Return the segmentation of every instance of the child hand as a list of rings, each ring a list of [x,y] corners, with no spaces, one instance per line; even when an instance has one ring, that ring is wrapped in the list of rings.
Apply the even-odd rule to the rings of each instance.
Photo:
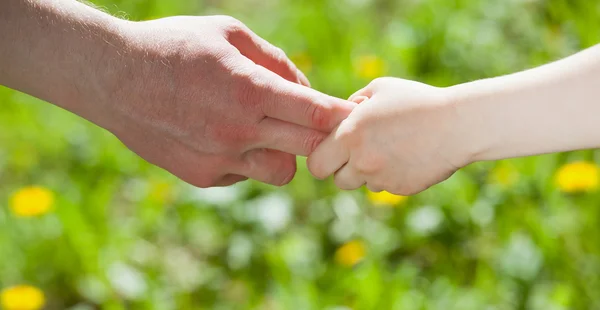
[[[459,120],[459,113],[453,106],[445,89],[439,88],[416,82],[393,78],[381,78],[373,81],[366,87],[351,96],[350,101],[361,102],[351,113],[320,145],[311,155],[308,160],[308,168],[315,177],[323,179],[335,173],[335,183],[339,188],[349,190],[358,188],[366,184],[369,189],[374,192],[385,190],[395,194],[406,195],[414,194],[448,178],[457,170],[470,162],[469,142],[463,139],[465,131]]]

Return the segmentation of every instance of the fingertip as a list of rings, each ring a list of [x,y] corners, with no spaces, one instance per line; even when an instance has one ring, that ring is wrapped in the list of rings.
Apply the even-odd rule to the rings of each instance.
[[[343,190],[353,190],[357,189],[361,187],[365,184],[364,180],[360,174],[347,164],[343,165],[334,175],[334,182],[337,187]]]
[[[309,171],[316,179],[324,180],[332,175],[342,166],[347,162],[347,153],[344,147],[333,142],[333,135],[328,136],[317,149],[308,156],[306,164]]]
[[[296,169],[294,169],[293,173],[289,174],[286,178],[284,178],[282,182],[276,186],[284,186],[290,183],[294,178],[296,173]]]
[[[312,176],[319,180],[323,180],[327,178],[329,176],[324,173],[324,169],[320,169],[320,164],[316,158],[311,154],[307,159],[306,165]]]
[[[368,190],[369,191],[373,193],[379,193],[383,191],[383,188],[379,187],[378,186],[367,183],[366,186]]]
[[[296,156],[275,150],[271,150],[271,152],[276,152],[274,153],[283,154],[281,155],[287,157],[291,160],[286,160],[284,165],[278,169],[284,177],[279,179],[279,182],[273,182],[274,185],[279,187],[284,186],[290,183],[294,178],[296,174],[297,170]]]

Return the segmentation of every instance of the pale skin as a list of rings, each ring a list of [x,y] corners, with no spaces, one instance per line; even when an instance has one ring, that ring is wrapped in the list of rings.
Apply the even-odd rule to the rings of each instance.
[[[201,187],[225,186],[250,178],[270,184],[281,185],[288,183],[296,172],[296,155],[309,155],[336,125],[350,114],[356,104],[323,94],[308,87],[308,81],[283,52],[255,34],[242,23],[228,16],[193,17],[182,16],[142,22],[136,22],[119,19],[73,0],[1,0],[0,5],[0,84],[34,96],[70,111],[110,131],[132,150],[148,161],[169,171],[188,183]]]
[[[321,179],[334,175],[335,184],[342,189],[351,190],[366,185],[369,190],[377,192],[384,190],[401,195],[416,194],[450,177],[454,172],[470,163],[565,151],[596,148],[600,147],[600,44],[562,60],[533,69],[510,75],[467,83],[445,88],[439,88],[411,81],[394,78],[376,79],[349,99],[361,103],[308,158],[308,168],[314,176]]]

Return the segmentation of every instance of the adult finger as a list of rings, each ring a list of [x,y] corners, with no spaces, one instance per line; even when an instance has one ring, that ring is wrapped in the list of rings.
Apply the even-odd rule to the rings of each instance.
[[[251,148],[265,148],[277,150],[292,154],[303,156],[307,156],[313,152],[316,148],[328,135],[324,133],[313,129],[267,117],[258,125],[259,139],[259,143]]]
[[[301,72],[287,56],[283,50],[274,46],[256,34],[246,26],[241,23],[229,32],[228,40],[232,45],[238,49],[240,53],[255,63],[273,72],[287,80],[296,83],[306,86],[311,86],[305,75]]]
[[[299,125],[327,132],[329,132],[348,116],[357,104],[327,95],[310,88],[295,84],[276,77],[272,72],[268,72],[265,68],[261,74],[263,81],[259,83],[254,91],[258,91],[263,113],[267,116]]]
[[[240,174],[261,182],[278,186],[284,185],[290,182],[295,174],[296,170],[296,156],[275,150],[263,149],[256,149],[245,153],[241,166],[236,173]]]
[[[364,178],[353,168],[350,165],[346,164],[341,169],[336,172],[334,177],[334,181],[337,187],[344,190],[353,190],[359,188],[365,184]]]

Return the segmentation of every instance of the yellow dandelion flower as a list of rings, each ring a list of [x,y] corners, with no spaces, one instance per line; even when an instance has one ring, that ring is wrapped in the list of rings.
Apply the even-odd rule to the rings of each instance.
[[[355,63],[355,71],[358,76],[365,79],[374,79],[383,76],[387,71],[385,63],[381,58],[374,55],[365,55],[358,58]]]
[[[0,293],[0,302],[2,309],[9,310],[36,310],[40,309],[44,306],[45,300],[43,292],[39,289],[35,287],[26,285],[17,285],[19,286],[14,286],[3,289]]]
[[[516,168],[512,165],[506,162],[502,162],[492,169],[490,176],[490,183],[498,184],[504,187],[509,187],[514,184],[515,184],[519,177],[519,174]]]
[[[403,202],[409,198],[407,196],[395,195],[388,192],[384,191],[377,193],[369,191],[367,193],[367,197],[371,203],[377,206],[395,206]]]
[[[598,188],[599,180],[599,168],[596,164],[588,162],[581,161],[579,162],[574,162],[566,164],[559,168],[555,176],[556,184],[561,191],[568,193],[592,191]]]
[[[335,257],[335,261],[342,266],[351,267],[355,265],[361,261],[364,257],[366,251],[363,242],[357,240],[353,240],[344,244],[336,250]]]
[[[160,203],[166,203],[171,201],[173,194],[173,188],[171,184],[166,182],[158,181],[156,182],[152,182],[149,197],[153,202]]]
[[[46,188],[37,186],[31,186],[29,187],[24,187],[13,194],[10,201],[10,209],[16,216],[23,217],[30,217],[42,215],[49,212],[54,202],[54,196],[53,192]]]
[[[291,56],[290,55],[290,60],[296,65],[299,70],[306,74],[307,74],[311,71],[313,66],[312,61],[310,57],[307,53],[303,52],[302,53],[298,53]]]

